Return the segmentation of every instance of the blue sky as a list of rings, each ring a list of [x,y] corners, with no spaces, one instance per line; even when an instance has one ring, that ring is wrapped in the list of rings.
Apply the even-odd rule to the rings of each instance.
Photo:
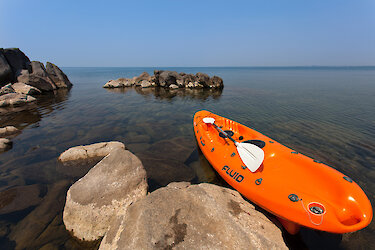
[[[334,66],[351,65],[375,65],[375,0],[310,0],[306,0],[213,1],[209,0],[193,1],[172,0],[134,1],[42,1],[0,0],[0,47],[18,47],[26,53],[31,60],[50,61],[60,66],[299,66],[322,65]]]

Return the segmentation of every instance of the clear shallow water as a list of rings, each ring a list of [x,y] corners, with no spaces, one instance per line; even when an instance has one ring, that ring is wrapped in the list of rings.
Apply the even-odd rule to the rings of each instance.
[[[152,73],[154,68],[63,68],[75,87],[69,92],[60,92],[56,97],[45,96],[39,100],[36,107],[10,115],[3,113],[0,117],[0,127],[11,125],[23,129],[22,133],[13,139],[14,146],[10,151],[0,154],[0,192],[16,187],[37,185],[38,196],[45,199],[17,212],[0,215],[0,243],[5,249],[14,247],[12,240],[30,237],[38,248],[49,243],[64,248],[78,248],[83,247],[70,238],[61,221],[61,216],[66,190],[79,176],[72,176],[68,171],[57,164],[56,160],[60,153],[72,146],[115,140],[121,141],[142,160],[148,173],[150,191],[174,181],[209,182],[226,185],[216,174],[197,149],[192,127],[193,114],[198,110],[205,109],[245,124],[294,149],[330,165],[354,179],[364,190],[374,205],[375,199],[375,67],[352,68],[168,68],[180,72],[192,73],[201,72],[222,77],[225,85],[223,91],[208,92],[200,90],[192,91],[167,91],[163,89],[139,89],[109,90],[101,88],[108,80],[138,75],[144,71]],[[305,230],[297,237],[286,237],[292,247],[305,248],[362,248],[373,244],[375,228],[373,221],[368,228],[355,233],[338,236]],[[59,201],[55,207],[43,210],[47,199]],[[39,229],[28,225],[43,222],[47,227]]]

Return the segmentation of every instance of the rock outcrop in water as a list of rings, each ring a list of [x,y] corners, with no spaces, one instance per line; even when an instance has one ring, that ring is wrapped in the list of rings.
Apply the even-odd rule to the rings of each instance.
[[[0,115],[14,113],[24,110],[31,109],[35,106],[36,101],[40,94],[46,93],[58,96],[57,89],[70,89],[72,85],[67,76],[55,65],[47,61],[46,68],[41,62],[35,61],[30,61],[28,57],[18,48],[10,48],[6,49],[0,48]],[[12,147],[12,142],[6,138],[0,138],[0,152],[4,152]]]
[[[152,76],[145,72],[138,76],[131,78],[120,78],[116,80],[110,80],[102,87],[107,88],[118,88],[134,86],[139,86],[143,88],[146,88],[155,86],[173,89],[184,88],[198,88],[217,89],[221,89],[224,87],[222,78],[216,76],[210,77],[206,74],[200,72],[196,74],[177,73],[176,71],[171,71],[155,70]]]
[[[238,192],[233,190],[211,184],[204,183],[197,185],[192,185],[188,182],[174,182],[147,195],[146,173],[140,160],[134,155],[123,148],[115,148],[83,177],[70,187],[67,195],[63,218],[66,228],[76,237],[83,240],[97,240],[104,236],[99,249],[170,249],[174,248],[243,249],[257,248],[274,249],[287,249],[282,237],[281,230],[251,204],[244,200]],[[73,150],[68,150],[60,156],[60,160],[65,158],[75,160],[83,155],[89,156],[88,152],[77,153],[77,157],[67,157],[67,152],[80,151],[80,147]],[[96,150],[88,150],[94,155]],[[97,149],[98,145],[94,144],[93,148]]]
[[[55,65],[47,61],[46,68],[41,62],[35,61],[30,61],[28,57],[20,50],[16,48],[12,48],[6,49],[0,48],[0,88],[0,96],[15,93],[28,96],[31,95],[37,95],[43,92],[50,92],[62,88],[70,89],[72,85],[67,76]],[[23,97],[21,101],[12,101],[13,96],[8,95],[7,98],[8,102],[0,102],[0,107],[21,105],[35,100],[34,98]],[[19,95],[14,95],[14,97],[19,99]]]

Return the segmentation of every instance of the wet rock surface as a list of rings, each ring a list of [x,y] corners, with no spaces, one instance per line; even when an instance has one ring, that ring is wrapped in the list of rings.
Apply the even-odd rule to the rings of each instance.
[[[20,133],[20,130],[13,126],[5,126],[7,127],[0,128],[0,137],[4,137],[9,136]]]
[[[217,89],[221,89],[224,87],[222,78],[215,76],[211,77],[204,73],[199,72],[196,74],[177,73],[176,71],[171,71],[155,70],[153,76],[150,76],[147,72],[143,72],[140,76],[133,77],[132,79],[120,78],[116,80],[110,80],[102,87],[107,88],[120,88],[134,86],[140,86],[143,88],[148,88],[154,86],[168,88],[172,89],[187,88],[196,88]]]
[[[27,95],[16,93],[7,93],[9,94],[1,95],[0,98],[0,107],[17,106],[18,106],[32,102],[36,101],[36,99],[34,97]]]
[[[261,213],[255,210],[254,206],[245,201],[237,191],[210,184],[191,185],[186,182],[170,184],[166,187],[156,190],[143,199],[132,204],[125,215],[117,218],[115,222],[111,224],[110,228],[101,242],[100,249],[175,249],[194,249],[198,247],[206,249],[288,249],[283,240],[281,231]]]
[[[103,236],[114,219],[125,214],[128,206],[132,203],[146,196],[147,188],[146,173],[140,160],[129,151],[119,148],[112,151],[96,165],[82,178],[72,185],[67,192],[66,202],[63,215],[64,223],[67,229],[76,237],[83,240],[97,240]]]

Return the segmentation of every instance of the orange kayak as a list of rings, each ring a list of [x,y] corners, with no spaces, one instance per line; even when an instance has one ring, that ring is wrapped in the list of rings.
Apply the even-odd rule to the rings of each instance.
[[[301,226],[334,233],[345,233],[359,230],[367,226],[371,222],[373,215],[371,203],[363,191],[353,180],[334,169],[322,163],[295,151],[252,129],[231,120],[204,110],[196,113],[193,121],[195,135],[201,150],[209,162],[226,182],[250,200],[276,216],[288,232],[293,234],[298,232]],[[244,164],[238,154],[235,144],[221,133],[211,124],[204,123],[202,119],[206,117],[211,117],[215,119],[215,124],[231,136],[238,142],[251,143],[261,148],[264,152],[264,159],[262,164],[256,172],[251,172]]]

